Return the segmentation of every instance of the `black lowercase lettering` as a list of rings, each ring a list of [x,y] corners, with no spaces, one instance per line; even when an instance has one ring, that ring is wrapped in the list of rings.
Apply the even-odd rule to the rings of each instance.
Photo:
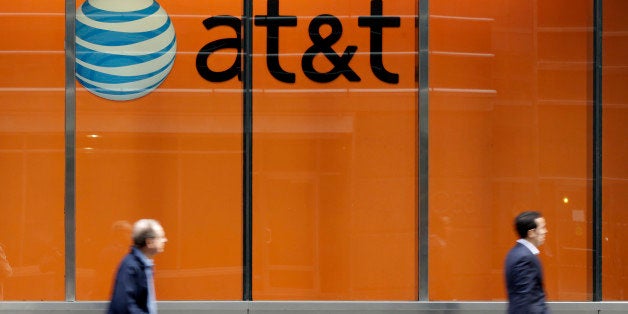
[[[332,14],[321,14],[312,19],[308,26],[308,34],[312,45],[305,50],[301,57],[301,68],[306,77],[314,82],[325,83],[331,82],[342,76],[351,82],[360,82],[362,78],[351,68],[350,63],[354,55],[360,48],[355,45],[349,45],[343,48],[333,48],[343,35],[343,25],[341,20]],[[203,46],[196,56],[196,65],[197,71],[202,78],[211,82],[222,82],[230,80],[236,77],[242,81],[242,29],[243,23],[241,18],[227,15],[218,15],[206,19],[202,22],[207,32],[222,25],[234,31],[235,37],[217,39]],[[380,81],[391,84],[399,84],[399,74],[390,71],[385,67],[383,45],[384,28],[401,28],[401,19],[397,16],[383,16],[383,0],[370,0],[370,16],[359,16],[357,22],[359,28],[367,28],[369,36],[369,56],[370,68],[375,77]],[[297,16],[291,15],[281,15],[279,11],[280,0],[267,0],[266,7],[267,11],[266,15],[255,15],[253,20],[254,26],[266,28],[266,65],[273,78],[285,83],[296,83],[296,74],[282,67],[280,61],[280,27],[297,27]],[[237,53],[234,61],[226,71],[214,71],[211,67],[211,55],[215,52],[224,49],[235,49]],[[314,59],[319,64],[330,63],[330,71],[322,71],[314,68]],[[325,36],[320,33],[323,26],[331,27],[331,32]],[[363,36],[361,32],[352,32],[349,36]],[[253,53],[249,51],[244,53]],[[315,58],[324,58],[320,60]]]
[[[345,50],[341,57],[330,47],[339,40],[342,34],[342,25],[339,19],[332,15],[324,14],[315,17],[309,25],[309,35],[313,45],[307,49],[302,59],[302,68],[306,76],[314,81],[322,83],[331,82],[341,75],[343,75],[350,81],[361,81],[360,77],[349,67],[349,63],[353,55],[357,50],[358,46],[348,46]],[[314,69],[313,64],[314,57],[318,54],[323,54],[334,66],[332,70],[328,72],[319,72]],[[331,28],[331,32],[327,37],[323,38],[320,33],[320,27],[328,24]]]
[[[370,27],[370,64],[373,72],[377,78],[387,83],[398,83],[399,79],[399,75],[386,70],[383,64],[383,27],[400,27],[400,17],[383,17],[382,15],[383,7],[382,0],[371,0],[371,16],[362,16],[358,18],[358,27]]]
[[[236,38],[225,38],[213,41],[203,46],[197,55],[196,60],[196,67],[199,74],[205,79],[212,82],[224,82],[236,76],[241,80],[241,20],[232,16],[214,16],[203,21],[204,26],[208,30],[218,26],[227,26],[233,29],[236,34]],[[215,51],[228,48],[235,49],[238,51],[236,59],[229,69],[219,72],[211,70],[208,65],[208,60],[211,54]]]
[[[255,16],[255,26],[267,26],[267,66],[272,76],[280,81],[288,83],[295,83],[295,74],[283,70],[279,63],[279,27],[286,26],[293,27],[297,25],[297,20],[296,16],[279,16],[279,0],[268,0],[267,5],[267,16]]]

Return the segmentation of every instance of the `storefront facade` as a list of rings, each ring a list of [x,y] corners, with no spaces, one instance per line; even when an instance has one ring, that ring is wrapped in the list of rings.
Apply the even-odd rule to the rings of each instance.
[[[548,296],[556,313],[628,312],[628,210],[628,35],[627,2],[619,0],[483,1],[350,0],[342,1],[247,0],[243,1],[107,0],[71,1],[50,0],[1,3],[0,86],[0,242],[12,273],[2,276],[0,311],[35,312],[50,311],[103,312],[116,266],[127,250],[131,223],[146,216],[161,221],[169,239],[165,252],[156,258],[156,287],[162,313],[387,312],[495,313],[504,311],[503,258],[516,239],[511,221],[520,210],[540,210],[548,221],[548,241],[541,249]]]

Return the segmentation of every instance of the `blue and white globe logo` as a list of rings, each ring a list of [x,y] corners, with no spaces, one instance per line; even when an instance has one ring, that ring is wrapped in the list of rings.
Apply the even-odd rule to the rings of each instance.
[[[110,100],[129,100],[141,97],[151,92],[164,81],[173,66],[176,52],[176,38],[174,28],[165,10],[155,0],[87,0],[77,9],[76,20],[76,75],[79,82],[91,93]]]

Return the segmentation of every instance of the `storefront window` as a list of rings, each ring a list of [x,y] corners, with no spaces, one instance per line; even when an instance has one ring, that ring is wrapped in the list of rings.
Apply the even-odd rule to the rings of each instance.
[[[628,251],[625,246],[628,241],[628,212],[626,206],[628,199],[628,168],[626,160],[628,159],[628,145],[626,139],[628,132],[628,91],[625,86],[628,81],[628,21],[621,12],[628,9],[628,2],[617,0],[608,0],[604,2],[603,12],[604,16],[603,33],[603,108],[602,169],[603,173],[602,190],[603,225],[602,248],[602,269],[603,299],[608,301],[615,300],[628,301]]]
[[[504,257],[516,239],[512,224],[515,216],[523,210],[539,210],[546,216],[549,232],[546,245],[541,248],[541,257],[545,270],[545,282],[549,300],[589,300],[591,296],[591,199],[592,89],[592,7],[590,1],[489,1],[455,2],[439,0],[430,2],[430,149],[429,191],[430,219],[429,284],[431,300],[504,300],[506,296],[503,273]]]
[[[417,135],[418,85],[416,81],[417,53],[416,1],[273,1],[254,1],[253,121],[253,300],[415,300],[418,292],[417,257]],[[368,27],[380,22],[383,27]],[[272,24],[281,22],[279,30]]]
[[[421,287],[431,301],[504,301],[506,297],[503,270],[505,255],[516,240],[512,219],[523,210],[538,210],[545,216],[549,231],[545,245],[540,248],[549,301],[589,301],[593,299],[593,218],[594,8],[591,0],[517,1],[429,1],[429,63],[419,65],[419,0],[252,0],[248,1],[196,0],[76,1],[76,14],[66,14],[66,2],[22,0],[0,3],[0,301],[63,301],[75,297],[79,302],[108,300],[118,263],[129,250],[132,224],[141,217],[160,220],[168,237],[165,252],[156,256],[155,285],[159,301],[247,300],[251,293],[253,301],[416,301]],[[602,128],[602,296],[604,301],[628,301],[628,211],[627,127],[628,115],[628,1],[606,0],[603,9]],[[419,277],[419,231],[428,228],[428,279]],[[419,109],[428,108],[429,151],[419,149]],[[66,17],[75,15],[76,51],[66,48]],[[419,195],[419,162],[428,162],[429,195]],[[76,257],[76,286],[65,287],[65,260]],[[76,54],[74,89],[66,86],[66,56]],[[419,222],[419,200],[428,197],[429,223]],[[65,233],[66,212],[76,216],[76,233]],[[428,102],[419,107],[419,87],[427,87]],[[66,176],[66,163],[75,162],[75,178]],[[75,194],[75,208],[64,208],[65,198]],[[419,73],[429,76],[429,85],[419,86]],[[76,118],[76,130],[66,129],[67,118]],[[66,144],[75,144],[75,155],[66,155]],[[244,237],[252,226],[252,248]],[[66,257],[65,242],[75,244]],[[76,143],[65,143],[74,130]]]
[[[0,244],[0,300],[62,300],[64,296],[64,124],[64,7],[63,0],[45,1],[8,1],[0,4],[0,126]]]
[[[87,2],[77,1],[77,96],[77,174],[76,179],[77,193],[77,300],[104,300],[109,298],[114,273],[121,258],[130,250],[130,225],[139,218],[155,218],[163,224],[168,240],[164,253],[156,256],[155,284],[159,300],[241,300],[242,291],[242,83],[236,80],[220,83],[206,81],[197,70],[197,56],[204,45],[224,37],[236,37],[232,29],[226,27],[208,30],[203,21],[217,13],[241,16],[241,3],[225,5],[224,1],[186,1],[162,0],[157,3],[136,0],[132,5],[149,4],[148,8],[109,8],[114,2],[90,2],[101,10],[80,9]],[[112,100],[97,96],[93,91],[108,94],[112,98],[127,96],[117,90],[133,90],[134,86],[102,84],[101,79],[126,81],[114,75],[125,76],[115,71],[132,70],[140,67],[138,86],[166,72],[166,79],[147,95],[127,100]],[[107,40],[90,37],[86,27],[122,32],[144,30],[145,44],[136,50],[138,43],[128,42],[124,48],[107,47]],[[98,24],[106,19],[107,11],[134,10],[138,13],[113,15],[109,22],[123,21],[132,25],[129,31],[122,26]],[[126,51],[135,51],[149,62],[130,65],[122,70],[115,68],[118,64],[132,63],[137,59],[116,59]],[[233,63],[237,55],[234,50],[213,55],[211,60],[221,65]],[[111,56],[111,60],[96,60],[90,51],[99,48]],[[129,35],[120,37],[132,41],[137,37]],[[142,14],[149,15],[142,20],[133,20]],[[100,12],[100,16],[89,16],[89,12]],[[169,74],[164,69],[174,62]],[[154,66],[155,70],[143,70],[145,66]],[[99,62],[109,69],[97,68]],[[154,11],[156,4],[164,11]],[[89,71],[106,73],[99,76]],[[168,17],[173,29],[167,27]]]

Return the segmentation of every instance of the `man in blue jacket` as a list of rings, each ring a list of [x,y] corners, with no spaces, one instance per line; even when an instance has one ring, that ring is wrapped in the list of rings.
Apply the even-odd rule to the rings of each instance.
[[[545,241],[545,237],[547,233],[546,222],[539,212],[531,211],[527,211],[518,215],[515,219],[515,228],[520,238],[512,249],[508,252],[505,262],[505,276],[509,302],[508,307],[508,313],[511,314],[550,313],[546,300],[543,282],[543,273],[541,264],[537,255],[540,253],[538,249]]]
[[[166,240],[164,229],[156,220],[148,219],[141,219],[134,224],[132,235],[133,245],[130,252],[123,259],[118,269],[113,289],[111,300],[108,311],[109,314],[127,314],[141,313],[156,314],[157,312],[155,293],[153,281],[153,255],[163,252]]]

